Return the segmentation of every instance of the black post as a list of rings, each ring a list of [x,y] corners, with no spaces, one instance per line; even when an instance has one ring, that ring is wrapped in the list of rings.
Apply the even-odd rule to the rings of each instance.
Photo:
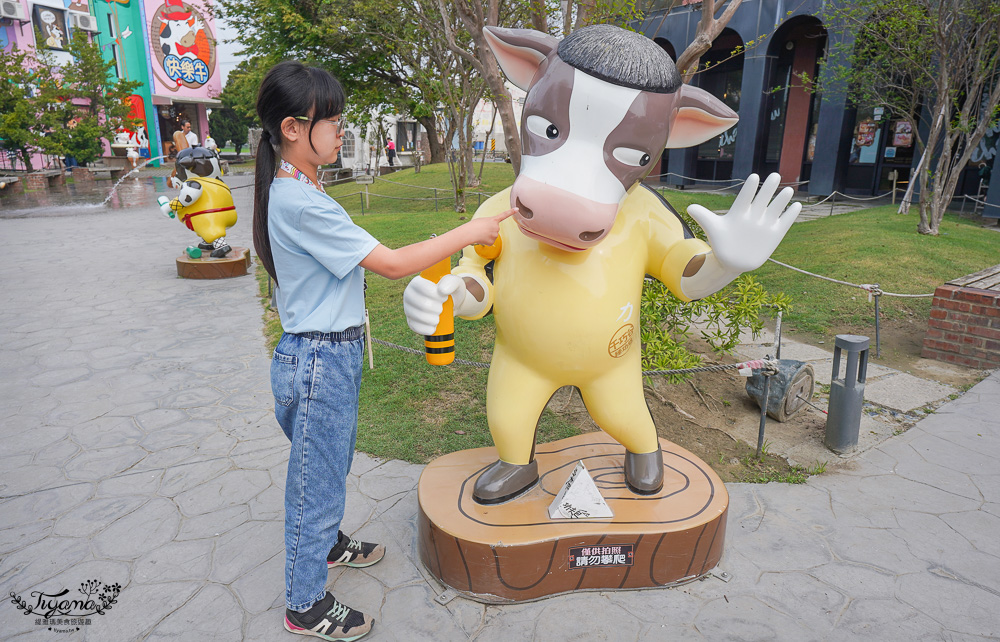
[[[363,216],[365,212],[364,207],[364,195],[360,192],[359,191],[359,196],[361,203],[361,213]]]
[[[434,188],[434,194],[435,210],[437,213],[438,209],[437,190],[438,189]]]

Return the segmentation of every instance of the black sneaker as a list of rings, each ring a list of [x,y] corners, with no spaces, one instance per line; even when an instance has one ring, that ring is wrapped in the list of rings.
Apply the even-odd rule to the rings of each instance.
[[[381,560],[385,553],[385,545],[362,542],[348,537],[340,530],[338,542],[328,555],[328,568],[339,566],[346,566],[356,568],[361,568],[370,566]]]
[[[338,602],[331,593],[327,592],[322,600],[303,613],[286,609],[284,625],[287,631],[297,634],[317,637],[327,641],[351,642],[360,638],[370,631],[374,622],[373,618]]]

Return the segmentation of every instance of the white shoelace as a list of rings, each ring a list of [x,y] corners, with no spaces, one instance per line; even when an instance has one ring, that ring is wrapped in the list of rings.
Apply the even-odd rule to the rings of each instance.
[[[350,610],[348,606],[341,604],[335,600],[332,608],[326,613],[336,621],[345,622]]]

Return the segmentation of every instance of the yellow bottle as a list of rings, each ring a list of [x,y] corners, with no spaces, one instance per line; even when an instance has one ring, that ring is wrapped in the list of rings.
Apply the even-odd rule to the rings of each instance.
[[[428,363],[432,365],[447,365],[453,362],[455,357],[454,324],[453,301],[450,295],[443,305],[443,309],[437,326],[433,335],[425,335],[425,356]],[[451,268],[450,257],[446,257],[434,265],[422,271],[420,276],[434,283],[438,283],[443,276],[450,274]]]

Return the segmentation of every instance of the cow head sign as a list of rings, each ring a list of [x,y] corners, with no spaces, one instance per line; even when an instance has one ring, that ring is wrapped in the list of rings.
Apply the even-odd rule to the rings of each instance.
[[[644,36],[605,24],[579,29],[561,40],[534,30],[486,28],[484,34],[504,73],[515,84],[528,92],[521,121],[522,167],[511,192],[511,205],[520,209],[515,219],[523,234],[563,250],[580,251],[597,245],[609,233],[627,193],[648,174],[665,147],[691,147],[714,138],[737,123],[738,116],[717,98],[693,86],[683,84],[672,60],[661,48]]]

